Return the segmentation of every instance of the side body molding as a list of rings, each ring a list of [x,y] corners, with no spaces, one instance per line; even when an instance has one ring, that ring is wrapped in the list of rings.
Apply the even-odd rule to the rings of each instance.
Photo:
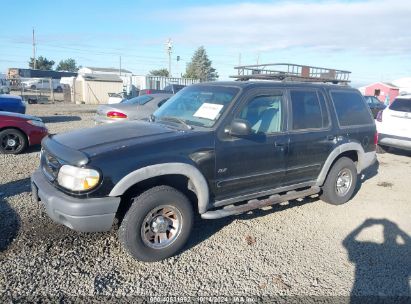
[[[366,167],[365,160],[366,154],[360,143],[350,142],[346,143],[340,145],[333,150],[330,154],[325,162],[323,167],[318,177],[316,182],[316,186],[322,186],[328,173],[331,166],[335,159],[342,153],[348,151],[356,151],[358,156],[357,173],[359,173]]]
[[[188,188],[193,191],[197,194],[199,214],[206,213],[209,201],[209,192],[208,185],[204,177],[198,169],[191,165],[183,163],[164,163],[149,166],[139,169],[130,173],[121,179],[110,192],[109,196],[119,196],[132,186],[137,183],[153,177],[172,174],[183,175],[189,179]]]

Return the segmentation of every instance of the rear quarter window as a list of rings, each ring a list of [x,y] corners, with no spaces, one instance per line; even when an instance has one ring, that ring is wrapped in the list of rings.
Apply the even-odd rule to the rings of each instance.
[[[131,99],[125,100],[124,100],[120,103],[125,104],[142,105],[146,104],[148,102],[154,98],[148,95],[142,95],[144,96],[139,96]]]
[[[362,96],[358,92],[342,91],[331,91],[331,96],[336,113],[338,121],[340,126],[344,127],[362,125],[366,125],[373,124],[373,119],[371,115],[370,111],[368,107],[363,100]]]
[[[396,98],[390,106],[389,105],[390,110],[397,111],[406,112],[411,113],[411,99],[399,98],[397,100]]]

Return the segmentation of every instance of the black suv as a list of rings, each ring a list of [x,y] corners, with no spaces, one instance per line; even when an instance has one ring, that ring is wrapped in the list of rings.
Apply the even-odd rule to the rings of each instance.
[[[283,82],[216,82],[191,85],[173,96],[146,121],[127,122],[50,136],[42,142],[41,166],[32,176],[33,197],[42,203],[53,220],[78,231],[90,232],[110,230],[116,217],[119,221],[119,238],[132,256],[143,261],[156,261],[172,256],[183,247],[190,235],[195,211],[204,219],[214,219],[237,214],[281,202],[316,194],[324,201],[336,205],[345,203],[352,197],[359,173],[375,161],[376,131],[373,118],[361,94],[356,90],[346,86],[322,84]]]

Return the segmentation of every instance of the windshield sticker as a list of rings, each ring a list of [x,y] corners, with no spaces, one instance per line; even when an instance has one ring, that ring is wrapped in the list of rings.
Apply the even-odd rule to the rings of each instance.
[[[216,119],[220,113],[220,112],[224,105],[218,104],[205,103],[200,106],[200,107],[194,114],[193,116],[196,117],[208,119],[212,120],[216,120]]]

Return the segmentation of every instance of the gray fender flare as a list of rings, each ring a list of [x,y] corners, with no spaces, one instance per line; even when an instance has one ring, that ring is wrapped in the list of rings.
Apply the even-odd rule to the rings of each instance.
[[[151,165],[134,171],[130,173],[121,179],[110,192],[109,196],[119,196],[125,193],[129,188],[137,183],[153,177],[172,174],[183,175],[189,179],[188,188],[197,194],[199,214],[206,213],[209,201],[209,189],[206,180],[200,171],[195,167],[191,165],[183,163],[164,163],[162,164]]]
[[[334,160],[342,153],[348,151],[356,151],[358,156],[357,173],[359,173],[367,166],[365,165],[366,159],[365,161],[366,156],[363,147],[358,143],[351,142],[349,143],[342,144],[334,149],[329,155],[325,162],[323,167],[316,181],[316,186],[322,186]]]

